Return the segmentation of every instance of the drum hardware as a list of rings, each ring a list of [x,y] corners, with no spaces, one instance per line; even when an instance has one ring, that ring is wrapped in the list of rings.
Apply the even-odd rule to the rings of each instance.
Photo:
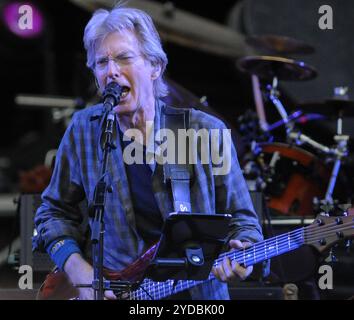
[[[245,72],[251,75],[255,74],[260,78],[268,81],[272,81],[275,77],[277,80],[288,81],[302,81],[314,79],[317,75],[317,72],[314,67],[308,65],[301,61],[274,56],[246,56],[241,58],[237,62],[237,66],[240,71]]]
[[[308,144],[316,150],[326,155],[326,159],[334,158],[334,162],[324,198],[324,202],[334,205],[333,193],[343,158],[348,154],[347,147],[349,136],[342,134],[342,111],[344,106],[350,106],[352,104],[343,98],[347,94],[347,90],[336,88],[336,97],[327,102],[330,108],[338,110],[337,127],[337,133],[334,137],[335,147],[329,147],[318,142],[296,129],[294,121],[301,115],[303,110],[299,110],[289,116],[285,108],[280,99],[280,93],[278,89],[279,80],[295,80],[300,81],[312,79],[318,74],[312,67],[306,65],[302,62],[278,57],[260,56],[243,57],[238,62],[239,69],[252,75],[254,74],[271,82],[266,87],[268,98],[276,108],[281,118],[281,120],[268,127],[268,132],[283,125],[285,126],[288,143],[297,145]],[[279,158],[279,153],[274,152],[269,164],[263,172],[265,184],[274,183],[274,175]],[[291,207],[296,211],[300,203],[292,202]],[[278,182],[281,188],[283,187],[280,180]],[[297,165],[296,161],[291,165]],[[285,207],[281,208],[284,212]],[[349,107],[345,109],[350,111]]]
[[[290,117],[288,115],[284,107],[279,98],[280,97],[280,93],[278,89],[278,80],[295,81],[301,81],[313,79],[317,76],[317,71],[312,67],[304,63],[304,62],[280,57],[268,56],[247,56],[238,60],[237,63],[238,68],[243,72],[247,72],[251,75],[255,75],[272,83],[266,86],[268,98],[276,108],[282,119],[280,123],[286,125],[287,131],[291,131],[293,127],[293,117],[295,117],[299,114],[296,113]],[[269,126],[273,131],[274,127]],[[278,128],[278,123],[274,126]]]
[[[300,110],[293,112],[292,114],[288,116],[286,121],[289,122],[291,122],[295,121],[301,117],[302,115],[303,117],[303,112]],[[267,131],[272,131],[286,124],[285,123],[284,119],[282,119],[270,125],[268,125]]]
[[[287,133],[288,138],[292,141],[299,145],[300,144],[306,143],[310,145],[314,148],[326,154],[328,159],[329,157],[334,156],[334,162],[330,178],[324,200],[329,203],[333,204],[333,199],[332,197],[337,179],[343,158],[348,155],[348,151],[347,147],[349,139],[349,135],[343,135],[341,131],[341,118],[339,115],[338,119],[337,130],[337,135],[334,136],[335,146],[334,148],[330,148],[322,144],[317,142],[306,135],[302,133],[291,128]]]
[[[348,89],[343,87],[339,87],[334,89],[335,99],[330,100],[330,105],[336,110],[337,114],[337,133],[334,137],[336,144],[333,150],[333,154],[335,155],[335,161],[333,167],[331,176],[326,193],[325,197],[325,201],[329,203],[333,203],[333,199],[332,197],[335,186],[340,168],[342,163],[343,158],[348,155],[348,147],[349,136],[343,134],[342,121],[344,110],[349,110],[348,109],[348,105],[354,106],[348,99],[347,93]]]
[[[269,93],[268,95],[270,100],[276,108],[281,117],[284,124],[287,129],[287,131],[292,130],[293,126],[293,123],[289,121],[289,117],[284,107],[279,98],[280,94],[280,93],[277,89],[278,83],[278,79],[275,75],[274,77],[271,86],[267,86],[268,91],[269,89]]]
[[[257,114],[253,111],[248,108],[244,113],[237,118],[237,129],[243,140],[244,140],[245,144],[251,146],[252,152],[257,150],[253,149],[257,147],[257,142],[269,142],[273,141],[273,137],[269,131],[262,129],[258,120]]]
[[[288,215],[304,216],[309,215],[313,212],[313,197],[321,197],[325,194],[326,186],[330,175],[328,169],[321,160],[309,152],[294,146],[284,143],[257,143],[257,153],[254,157],[254,162],[259,168],[260,180],[264,181],[263,190],[264,194],[268,199],[267,203],[269,208],[279,214]]]

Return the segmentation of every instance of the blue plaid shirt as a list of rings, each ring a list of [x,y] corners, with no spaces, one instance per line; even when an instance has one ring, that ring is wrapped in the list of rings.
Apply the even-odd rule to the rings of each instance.
[[[102,136],[104,121],[102,104],[76,112],[59,146],[51,182],[42,195],[42,204],[38,209],[34,220],[37,234],[33,239],[33,249],[43,250],[56,239],[64,237],[74,238],[81,247],[86,237],[79,227],[83,220],[91,221],[86,212],[81,211],[78,204],[86,199],[89,202],[93,200],[94,189],[99,178],[102,155]],[[233,214],[231,238],[256,242],[262,240],[262,232],[250,198],[249,192],[241,171],[234,146],[231,146],[231,171],[226,175],[212,175],[212,166],[199,163],[194,165],[194,181],[191,187],[191,200],[192,212],[209,214],[222,213]],[[123,269],[139,258],[146,249],[145,243],[136,231],[133,207],[119,139],[117,135],[114,140],[118,147],[112,151],[108,161],[107,168],[113,192],[107,194],[104,218],[105,225],[104,244],[104,267],[114,270]],[[162,165],[153,165],[152,185],[157,203],[164,219],[174,210],[171,192],[164,182]],[[227,285],[214,279],[189,290],[193,299],[229,299]],[[190,128],[197,130],[202,129],[226,129],[224,123],[215,117],[195,109],[190,110]],[[155,134],[161,127],[160,116],[164,103],[157,99],[154,123]]]

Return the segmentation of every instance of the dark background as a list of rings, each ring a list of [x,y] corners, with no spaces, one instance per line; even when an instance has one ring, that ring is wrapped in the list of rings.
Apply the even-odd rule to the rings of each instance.
[[[51,95],[63,97],[80,98],[89,104],[97,100],[93,78],[86,66],[86,57],[82,40],[84,28],[92,14],[67,0],[55,1],[38,1],[29,2],[39,7],[44,17],[45,23],[44,33],[40,37],[33,39],[22,39],[12,34],[6,27],[2,18],[0,22],[1,113],[0,118],[0,193],[19,192],[19,176],[22,171],[32,169],[39,164],[43,164],[45,156],[48,150],[57,148],[66,126],[64,121],[54,123],[51,108],[25,107],[14,104],[16,94]],[[354,27],[354,6],[351,0],[324,1],[288,0],[256,0],[190,1],[174,0],[176,7],[213,22],[219,23],[246,36],[253,34],[274,34],[292,37],[306,42],[315,48],[315,53],[310,55],[292,55],[291,58],[300,59],[315,67],[318,72],[318,78],[309,81],[292,83],[281,83],[282,95],[288,111],[293,110],[300,102],[319,101],[331,97],[335,86],[349,86],[349,97],[353,99],[354,51],[353,31]],[[206,96],[209,107],[222,118],[233,128],[238,128],[237,118],[248,109],[255,110],[253,101],[251,84],[249,76],[237,70],[235,66],[238,56],[231,58],[200,51],[197,45],[193,48],[165,41],[164,48],[168,55],[167,76],[198,97]],[[309,124],[303,129],[309,131],[318,140],[329,145],[333,143],[334,123],[333,119]],[[334,30],[320,30],[318,26],[319,15],[318,8],[324,4],[332,6],[334,17]],[[352,152],[350,152],[347,163],[344,167],[345,173],[348,177],[350,190],[354,184],[353,179]],[[279,120],[273,106],[266,104],[266,111],[270,120]],[[346,118],[343,129],[351,135],[354,128],[351,118]],[[283,141],[283,130],[274,132],[275,141]],[[11,228],[6,228],[3,240],[11,236]],[[0,12],[9,1],[2,0],[0,4]],[[265,54],[270,52],[254,51],[248,47],[251,53]],[[242,142],[240,138],[237,143],[239,150],[242,150]],[[9,218],[3,225],[10,225]],[[156,1],[162,4],[167,1]],[[238,155],[243,157],[242,151]]]

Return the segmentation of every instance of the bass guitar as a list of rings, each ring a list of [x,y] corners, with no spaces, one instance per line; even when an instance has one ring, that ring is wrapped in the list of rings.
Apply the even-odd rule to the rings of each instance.
[[[337,242],[346,238],[353,237],[354,231],[354,216],[329,217],[318,215],[311,225],[304,227],[255,243],[251,247],[241,250],[235,250],[222,253],[214,262],[214,266],[218,266],[226,256],[231,260],[235,260],[244,266],[250,266],[291,251],[295,250],[304,245],[309,245],[315,247],[319,252],[323,252],[332,246]],[[105,270],[105,277],[110,280],[128,281],[139,284],[123,294],[122,298],[130,300],[159,300],[170,296],[193,287],[202,283],[213,279],[214,275],[211,273],[207,280],[198,281],[192,280],[180,280],[176,283],[173,279],[162,282],[156,282],[149,279],[145,279],[141,280],[155,253],[157,245],[154,245],[144,253],[141,257],[128,267],[119,272],[109,270]],[[37,297],[39,299],[75,299],[78,295],[78,289],[71,284],[64,272],[54,271],[48,275],[45,281],[39,290]]]

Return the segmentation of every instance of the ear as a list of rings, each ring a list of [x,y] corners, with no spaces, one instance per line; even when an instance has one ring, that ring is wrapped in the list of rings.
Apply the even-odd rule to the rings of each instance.
[[[161,67],[158,63],[157,65],[152,66],[152,70],[151,77],[152,80],[155,80],[160,76],[161,72]]]

